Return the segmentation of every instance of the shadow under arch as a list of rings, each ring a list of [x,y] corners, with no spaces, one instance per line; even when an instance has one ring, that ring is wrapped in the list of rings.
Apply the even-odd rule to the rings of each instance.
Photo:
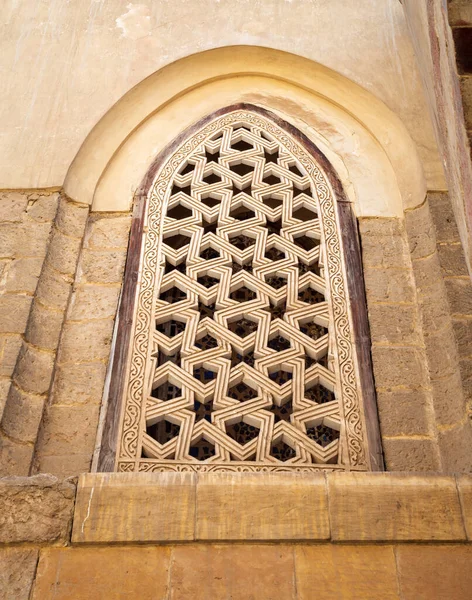
[[[399,117],[370,92],[331,69],[300,56],[268,48],[248,46],[232,46],[202,52],[179,60],[149,76],[124,95],[103,117],[86,138],[70,167],[64,183],[64,190],[71,198],[91,204],[94,210],[120,211],[129,210],[133,195],[153,158],[180,132],[206,115],[232,102],[250,102],[279,112],[280,116],[290,121],[292,108],[297,104],[304,105],[296,124],[313,141],[321,141],[315,136],[321,131],[321,138],[346,170],[344,188],[359,178],[363,180],[355,195],[371,197],[366,207],[359,210],[360,215],[376,214],[374,200],[390,194],[390,199],[380,211],[380,215],[399,216],[403,210],[420,204],[424,199],[426,188],[422,165],[415,144]],[[112,185],[106,182],[111,174],[121,173],[121,181],[111,178]],[[353,131],[360,141],[358,147],[352,145]],[[352,169],[350,164],[355,158],[358,162]]]

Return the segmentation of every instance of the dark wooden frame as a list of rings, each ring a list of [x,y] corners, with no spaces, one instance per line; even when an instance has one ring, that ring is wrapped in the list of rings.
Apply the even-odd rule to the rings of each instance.
[[[221,109],[209,115],[185,130],[159,154],[150,167],[136,195],[122,293],[117,317],[115,349],[112,358],[108,400],[97,469],[99,471],[113,471],[118,439],[125,379],[125,371],[130,345],[138,271],[142,246],[143,227],[148,193],[159,169],[173,152],[186,140],[214,119],[236,110],[250,110],[271,120],[297,140],[322,168],[330,183],[335,195],[346,270],[352,321],[357,354],[370,464],[371,469],[375,471],[384,470],[384,465],[371,355],[371,343],[357,220],[352,209],[352,203],[347,200],[341,182],[328,159],[301,131],[269,111],[258,106],[245,103],[239,103]]]

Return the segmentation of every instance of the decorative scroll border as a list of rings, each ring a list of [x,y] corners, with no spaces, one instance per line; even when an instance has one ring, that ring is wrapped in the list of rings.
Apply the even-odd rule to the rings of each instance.
[[[143,239],[140,280],[137,289],[137,303],[133,323],[130,367],[123,406],[120,444],[116,466],[117,471],[144,470],[208,470],[206,465],[167,463],[153,463],[138,456],[140,444],[140,430],[143,420],[145,373],[149,347],[149,334],[152,317],[153,297],[155,290],[162,216],[161,211],[170,180],[176,173],[185,159],[218,130],[235,122],[246,121],[273,135],[305,168],[315,187],[320,207],[320,217],[326,251],[327,279],[330,290],[330,304],[333,316],[338,379],[340,392],[339,400],[347,448],[347,461],[336,469],[336,465],[276,466],[245,465],[244,471],[258,471],[262,468],[273,471],[300,470],[304,471],[349,469],[364,470],[368,468],[366,458],[366,439],[363,423],[354,357],[355,353],[349,316],[348,296],[343,268],[342,251],[335,205],[335,197],[327,178],[314,159],[293,137],[266,116],[249,108],[226,113],[223,117],[216,117],[174,151],[159,171],[150,189]],[[231,463],[213,464],[210,469],[235,470]]]

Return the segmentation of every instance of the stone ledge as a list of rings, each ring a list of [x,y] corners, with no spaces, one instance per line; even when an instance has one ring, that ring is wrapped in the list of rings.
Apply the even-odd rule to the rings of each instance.
[[[72,538],[73,543],[146,543],[194,541],[320,541],[355,542],[362,541],[393,542],[466,542],[467,538],[465,523],[472,513],[472,496],[465,492],[472,483],[472,477],[460,476],[460,484],[463,491],[459,500],[456,478],[442,475],[416,475],[396,473],[257,473],[166,473],[98,473],[80,475]]]

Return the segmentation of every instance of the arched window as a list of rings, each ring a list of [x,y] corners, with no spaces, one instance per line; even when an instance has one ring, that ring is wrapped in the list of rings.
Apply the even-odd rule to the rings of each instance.
[[[355,222],[339,183],[326,159],[300,132],[262,108],[240,104],[215,113],[178,138],[155,162],[146,179],[132,231],[110,387],[110,406],[100,465],[108,470],[116,442],[116,471],[194,470],[262,470],[379,469],[381,464],[363,285]]]

